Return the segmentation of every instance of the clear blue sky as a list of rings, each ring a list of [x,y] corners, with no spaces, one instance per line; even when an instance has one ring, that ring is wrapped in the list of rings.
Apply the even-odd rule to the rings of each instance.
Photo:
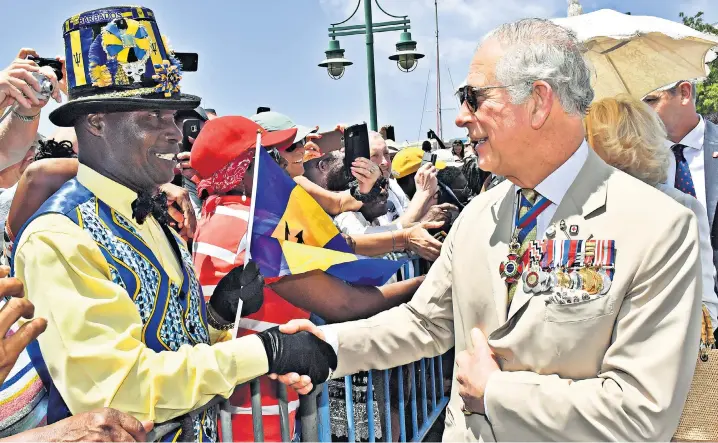
[[[316,64],[323,59],[328,42],[327,29],[330,23],[345,20],[353,10],[357,0],[144,0],[141,4],[154,10],[161,31],[178,51],[199,53],[199,72],[185,74],[181,90],[203,97],[203,106],[216,108],[220,115],[252,115],[258,106],[267,106],[288,115],[302,125],[320,125],[324,130],[339,122],[351,123],[368,119],[366,60],[363,36],[342,37],[340,41],[347,57],[354,62],[341,80],[334,81]],[[427,54],[413,73],[401,73],[387,57],[393,51],[399,32],[378,34],[375,40],[379,124],[394,124],[398,140],[415,140],[435,125],[436,92],[433,0],[379,0],[385,10],[396,15],[408,14],[412,22],[412,33],[419,50]],[[438,0],[442,66],[441,73],[442,99],[444,110],[444,138],[465,134],[453,125],[457,105],[451,90],[464,79],[473,50],[482,36],[500,23],[528,16],[552,18],[566,16],[567,0]],[[64,54],[61,26],[65,19],[76,13],[121,2],[89,0],[55,1],[2,1],[2,25],[0,31],[0,65],[6,66],[21,46],[33,47],[45,58]],[[581,0],[585,12],[608,8],[639,15],[654,15],[677,21],[681,11],[691,14],[703,10],[710,23],[718,22],[717,0]],[[40,131],[49,135],[53,129],[44,111]],[[388,19],[374,6],[375,22]],[[351,23],[364,20],[361,8]]]

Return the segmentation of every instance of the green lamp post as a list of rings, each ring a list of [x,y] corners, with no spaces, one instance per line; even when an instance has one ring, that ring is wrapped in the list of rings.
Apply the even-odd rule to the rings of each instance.
[[[353,63],[344,57],[344,50],[340,48],[337,37],[364,34],[366,42],[367,68],[369,96],[370,122],[370,128],[375,131],[378,127],[377,122],[373,35],[379,32],[402,31],[399,41],[396,45],[396,52],[388,58],[396,62],[399,69],[405,72],[409,72],[415,69],[418,61],[424,55],[416,51],[416,42],[411,39],[410,28],[410,20],[405,16],[397,16],[387,13],[376,0],[373,1],[383,13],[398,20],[374,23],[372,19],[372,0],[362,0],[358,0],[356,8],[349,18],[341,22],[332,24],[328,30],[330,39],[329,48],[325,53],[327,58],[318,65],[327,69],[329,76],[334,79],[342,78],[346,67]],[[357,12],[362,2],[364,2],[365,24],[359,25],[339,26],[351,20]]]

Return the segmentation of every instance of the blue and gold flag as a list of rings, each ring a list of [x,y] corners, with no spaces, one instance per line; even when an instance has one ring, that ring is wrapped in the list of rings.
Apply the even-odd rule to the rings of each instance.
[[[319,270],[353,284],[378,286],[383,284],[402,267],[403,262],[365,257],[353,254],[331,219],[314,199],[282,170],[264,149],[260,148],[254,171],[256,184],[253,191],[252,232],[250,254],[265,277],[277,277]]]

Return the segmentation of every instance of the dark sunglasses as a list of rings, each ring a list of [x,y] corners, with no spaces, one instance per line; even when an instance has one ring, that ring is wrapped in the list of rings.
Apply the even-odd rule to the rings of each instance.
[[[305,140],[300,140],[300,141],[293,144],[288,148],[284,151],[290,153],[294,151],[296,149],[300,147],[304,147],[305,145]]]
[[[517,83],[512,85],[505,85],[481,87],[465,86],[460,88],[456,93],[462,106],[465,102],[471,112],[475,112],[478,110],[479,102],[479,98],[486,95],[485,91],[496,89],[503,89],[517,86]],[[525,82],[529,84],[533,82]]]

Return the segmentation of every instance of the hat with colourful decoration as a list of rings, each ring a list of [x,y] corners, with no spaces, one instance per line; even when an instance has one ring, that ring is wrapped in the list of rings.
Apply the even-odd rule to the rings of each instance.
[[[200,97],[180,93],[181,65],[159,30],[152,10],[142,7],[121,6],[102,8],[78,14],[65,21],[63,31],[66,53],[68,101],[50,114],[50,121],[58,126],[72,126],[77,117],[91,113],[114,112],[125,112],[150,109],[189,110],[199,107]]]

